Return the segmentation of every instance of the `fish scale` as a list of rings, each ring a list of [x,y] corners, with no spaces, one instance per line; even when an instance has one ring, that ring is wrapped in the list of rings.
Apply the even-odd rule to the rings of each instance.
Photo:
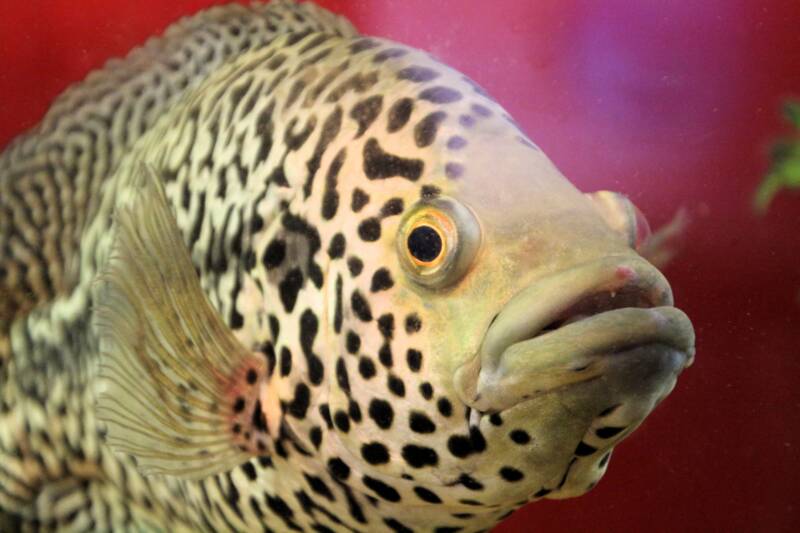
[[[244,530],[479,531],[490,527],[530,500],[579,494],[591,488],[604,473],[612,447],[631,431],[674,384],[673,363],[631,370],[623,362],[577,368],[638,383],[609,389],[579,374],[565,383],[579,383],[561,396],[536,395],[495,414],[474,408],[487,402],[466,385],[484,331],[510,319],[498,309],[526,284],[606,255],[630,254],[624,216],[618,234],[559,174],[498,105],[470,80],[422,52],[382,39],[359,37],[348,22],[312,5],[279,2],[214,8],[180,22],[121,61],[113,61],[59,98],[39,126],[13,143],[0,158],[0,243],[11,252],[0,257],[5,293],[0,315],[3,382],[0,430],[0,526],[24,529]],[[530,220],[513,206],[481,209],[482,201],[506,204],[505,186],[535,198],[545,228],[567,213],[569,231],[583,238],[578,246],[512,229]],[[491,176],[497,157],[512,175],[539,172],[550,180],[545,189]],[[639,290],[627,272],[662,283],[651,267],[633,262],[609,291]],[[439,238],[443,247],[419,263],[405,248]],[[421,224],[434,232],[421,240],[399,238]],[[536,238],[541,257],[558,257],[557,266],[529,259]],[[612,197],[601,209],[626,211],[628,204]],[[679,315],[676,342],[688,336]],[[426,263],[446,256],[439,270]]]

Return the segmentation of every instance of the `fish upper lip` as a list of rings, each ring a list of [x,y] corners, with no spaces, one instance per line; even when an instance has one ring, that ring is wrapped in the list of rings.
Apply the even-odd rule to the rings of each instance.
[[[691,364],[694,354],[694,332],[687,316],[673,306],[672,292],[666,280],[659,271],[637,256],[610,256],[548,276],[514,296],[504,307],[489,327],[479,352],[457,370],[455,377],[456,390],[467,405],[481,412],[498,412],[537,394],[597,377],[599,370],[589,370],[593,358],[648,344],[664,344],[685,355],[684,366]]]

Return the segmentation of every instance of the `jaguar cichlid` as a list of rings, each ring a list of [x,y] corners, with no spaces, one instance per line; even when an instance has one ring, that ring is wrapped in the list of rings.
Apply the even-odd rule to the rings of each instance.
[[[612,450],[667,396],[694,355],[694,332],[661,273],[639,254],[649,228],[638,210],[621,193],[579,193],[480,86],[423,52],[379,38],[361,37],[347,21],[309,3],[278,2],[213,8],[180,21],[121,60],[113,60],[59,97],[39,125],[6,147],[0,162],[0,530],[88,531],[485,531],[531,500],[577,496],[591,489],[605,473]]]

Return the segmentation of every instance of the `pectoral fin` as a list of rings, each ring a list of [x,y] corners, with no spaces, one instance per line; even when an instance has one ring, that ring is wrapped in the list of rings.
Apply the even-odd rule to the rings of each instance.
[[[197,479],[231,468],[255,454],[264,455],[270,446],[270,434],[276,434],[279,407],[267,384],[268,364],[264,355],[243,348],[206,299],[160,182],[152,169],[141,166],[134,180],[131,202],[117,208],[111,255],[95,286],[94,322],[99,339],[101,355],[97,416],[107,427],[107,441],[115,451],[135,456],[142,471]]]

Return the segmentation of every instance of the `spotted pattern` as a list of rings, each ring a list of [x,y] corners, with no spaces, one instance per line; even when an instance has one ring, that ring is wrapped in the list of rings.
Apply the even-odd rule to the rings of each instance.
[[[485,123],[531,151],[538,152],[478,86],[422,53],[384,40],[358,37],[348,23],[312,5],[279,4],[214,8],[178,24],[157,40],[61,95],[38,128],[14,142],[0,157],[0,250],[0,289],[10,296],[0,301],[0,356],[3,392],[0,404],[0,526],[86,529],[131,528],[195,531],[486,530],[522,504],[565,490],[575,477],[594,485],[608,464],[611,446],[626,435],[634,417],[619,405],[591,415],[569,461],[539,475],[524,454],[542,435],[517,417],[510,428],[500,414],[473,413],[458,399],[432,342],[435,319],[420,301],[409,296],[409,282],[394,254],[387,254],[403,215],[416,204],[453,192],[471,173],[468,152],[478,144],[473,135]],[[240,341],[264,359],[261,366],[242,369],[239,382],[252,387],[264,380],[278,392],[280,410],[277,434],[270,434],[265,407],[252,394],[232,397],[229,437],[242,447],[260,452],[236,468],[199,481],[141,477],[132,458],[113,455],[91,411],[93,403],[85,369],[98,352],[89,324],[91,280],[108,254],[111,213],[137,161],[146,160],[161,176],[205,295]]]

